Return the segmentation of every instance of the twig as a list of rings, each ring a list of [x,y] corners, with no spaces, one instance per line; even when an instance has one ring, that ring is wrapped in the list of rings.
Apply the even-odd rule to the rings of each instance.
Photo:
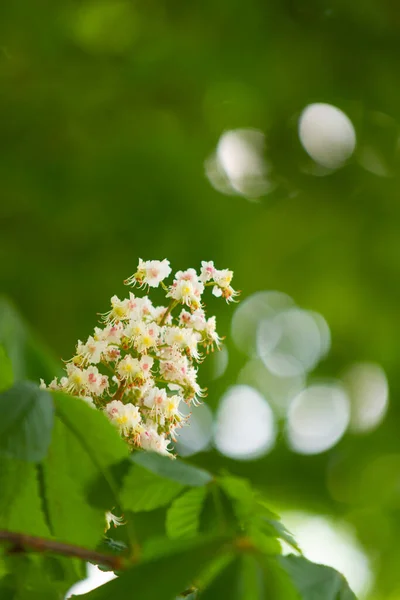
[[[0,530],[0,541],[6,542],[10,542],[11,546],[9,551],[14,552],[24,552],[28,551],[41,552],[49,552],[66,556],[80,558],[81,560],[95,562],[112,568],[112,570],[123,570],[136,563],[135,557],[130,558],[106,554],[69,544],[34,536],[4,530]]]

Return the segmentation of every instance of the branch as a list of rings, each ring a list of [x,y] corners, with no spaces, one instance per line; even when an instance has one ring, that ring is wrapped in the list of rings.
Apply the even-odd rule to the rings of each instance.
[[[17,533],[4,530],[0,530],[0,542],[10,542],[11,545],[10,552],[25,552],[29,551],[40,552],[50,552],[64,556],[75,557],[85,561],[90,561],[111,567],[112,570],[123,570],[136,563],[135,557],[130,558],[106,554],[69,544],[34,536]]]

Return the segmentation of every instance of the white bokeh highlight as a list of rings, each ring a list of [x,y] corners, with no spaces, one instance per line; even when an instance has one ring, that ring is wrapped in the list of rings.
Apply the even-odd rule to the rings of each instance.
[[[198,406],[192,411],[188,405],[182,402],[180,408],[180,412],[186,416],[190,415],[185,425],[176,432],[177,440],[175,447],[178,455],[183,457],[190,456],[207,449],[211,443],[213,432],[213,424],[214,420],[212,411],[207,404],[202,404]]]
[[[223,454],[231,458],[242,460],[254,459],[262,456],[271,450],[275,442],[276,432],[273,411],[264,397],[255,389],[246,385],[237,385],[228,389],[221,399],[219,404],[215,426],[214,441],[216,448]]]
[[[305,378],[302,374],[291,377],[282,378],[272,373],[268,370],[260,359],[252,359],[246,363],[239,373],[237,381],[238,384],[246,384],[255,388],[265,397],[272,407],[274,411],[280,418],[286,415],[288,407],[291,401],[305,386]]]
[[[231,330],[231,337],[237,349],[251,357],[257,356],[258,352],[257,345],[257,333],[261,322],[274,316],[280,312],[295,305],[293,299],[281,292],[275,291],[260,291],[250,296],[241,302],[235,311],[232,319]]]
[[[295,307],[279,313],[271,318],[261,321],[257,333],[257,348],[259,356],[269,371],[281,377],[293,377],[311,371],[326,353],[330,343],[329,329],[324,319],[319,315],[317,320],[315,314]]]
[[[269,176],[271,168],[265,158],[266,143],[264,134],[259,130],[249,128],[231,130],[224,132],[219,139],[216,150],[205,162],[204,166],[206,175],[212,185],[219,191],[226,194],[236,194],[244,196],[250,199],[256,199],[270,192],[275,187]]]
[[[334,521],[318,515],[311,515],[307,513],[294,511],[282,514],[282,521],[294,536],[306,558],[313,562],[332,567],[344,575],[353,591],[360,600],[366,597],[372,586],[373,580],[371,566],[368,559],[352,530],[346,523]]]
[[[300,392],[292,401],[288,409],[286,434],[290,448],[297,453],[309,455],[321,453],[333,447],[342,437],[346,431],[350,421],[350,401],[343,387],[335,383],[312,385]]]
[[[354,151],[356,146],[356,133],[353,124],[346,114],[338,108],[332,105],[324,103],[315,103],[307,106],[302,112],[299,119],[298,128],[298,132],[301,144],[311,158],[317,163],[323,167],[330,169],[336,169],[340,167],[350,158]]]
[[[381,423],[385,416],[388,408],[389,400],[389,390],[387,378],[385,372],[378,364],[372,363],[356,363],[347,369],[342,378],[345,387],[351,402],[351,410],[350,429],[354,432],[359,433],[368,432],[376,428]]]

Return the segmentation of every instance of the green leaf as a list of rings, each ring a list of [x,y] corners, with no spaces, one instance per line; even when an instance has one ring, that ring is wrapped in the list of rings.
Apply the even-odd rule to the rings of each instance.
[[[85,450],[92,458],[93,463],[96,464],[99,470],[106,469],[130,456],[130,451],[128,446],[118,433],[117,429],[113,426],[103,413],[88,406],[85,402],[78,398],[59,392],[52,392],[55,404],[56,416],[73,434]]]
[[[0,344],[0,393],[7,389],[11,387],[13,384],[14,379],[11,360],[9,358],[3,346]]]
[[[42,460],[46,454],[50,444],[54,418],[53,417],[54,410],[51,396],[47,391],[39,389],[33,382],[17,382],[13,387],[0,394],[0,453],[12,457],[35,462]]]
[[[10,554],[7,559],[9,572],[5,579],[5,582],[9,589],[9,600],[50,600],[60,600],[60,595],[61,591],[57,583],[52,578],[47,566],[45,558],[36,554]],[[7,596],[3,599],[6,600]]]
[[[35,464],[3,457],[0,461],[0,529],[45,537],[50,537],[50,532],[44,516],[38,477],[38,468]]]
[[[101,478],[103,485],[97,487],[99,494],[114,498],[114,503],[118,505],[118,488],[112,476],[111,469],[114,464],[129,457],[129,449],[115,428],[101,412],[93,409],[80,399],[55,392],[53,396],[56,410],[56,420],[53,440],[43,466],[45,486],[45,494],[50,521],[55,535],[59,540],[94,548],[102,537],[105,525],[104,510],[99,502],[93,505],[90,492],[93,482]]]
[[[4,347],[11,361],[13,369],[15,380],[27,380],[25,379],[37,380],[41,377],[50,380],[56,375],[61,374],[62,370],[60,362],[54,358],[49,350],[35,335],[11,302],[4,296],[0,298],[0,342]]]
[[[291,555],[283,557],[279,557],[279,561],[283,568],[289,575],[293,583],[300,594],[302,600],[356,600],[356,597],[349,586],[343,575],[342,575],[330,567],[313,563],[302,557]]]
[[[97,469],[92,460],[72,431],[57,418],[55,423],[53,440],[48,455],[43,464],[45,487],[45,497],[52,530],[56,538],[62,541],[95,549],[103,534],[105,526],[105,517],[104,510],[92,507],[89,503],[87,497],[87,491],[97,474]]]
[[[286,542],[288,544],[295,550],[301,554],[301,550],[292,534],[291,534],[279,520],[265,518],[263,528],[265,532],[271,535],[275,535]]]
[[[201,590],[199,594],[199,600],[220,600],[224,598],[229,598],[229,600],[247,600],[250,596],[240,596],[239,581],[240,558],[232,555],[231,560],[227,561],[212,580],[208,584],[205,589]]]
[[[195,536],[199,528],[200,516],[204,501],[208,490],[206,487],[196,487],[187,491],[173,501],[167,512],[166,523],[166,528],[167,534],[171,539],[180,538],[186,538]]]
[[[121,598],[132,598],[140,600],[174,600],[178,594],[190,588],[198,575],[207,565],[213,561],[218,554],[224,551],[224,541],[218,540],[197,540],[197,541],[181,543],[178,549],[175,545],[172,553],[147,562],[141,563],[122,574],[116,579],[82,596],[82,600],[107,600]]]
[[[172,480],[164,478],[135,464],[126,475],[121,493],[121,501],[124,508],[135,512],[146,511],[150,511],[166,505],[182,491],[185,486]]]
[[[138,452],[132,455],[132,461],[154,473],[183,485],[193,487],[205,485],[214,479],[211,474],[204,470],[186,463],[179,459],[175,459],[152,452]]]
[[[254,515],[255,503],[255,494],[251,485],[247,480],[237,477],[229,475],[225,475],[217,479],[220,486],[227,495],[233,502],[233,506],[238,519],[241,521],[246,521]]]
[[[266,560],[255,554],[244,553],[232,562],[226,563],[216,576],[199,594],[199,600],[220,600],[225,597],[231,600],[262,600],[266,599],[277,600],[300,600],[300,597],[287,575],[274,558]]]

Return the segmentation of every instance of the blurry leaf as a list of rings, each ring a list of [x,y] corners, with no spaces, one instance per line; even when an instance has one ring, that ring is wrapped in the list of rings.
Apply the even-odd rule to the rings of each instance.
[[[213,478],[211,474],[204,470],[186,463],[179,459],[174,459],[152,452],[138,452],[132,455],[133,462],[163,477],[177,482],[181,484],[193,487],[207,485]]]
[[[46,563],[42,556],[35,554],[10,554],[7,559],[9,573],[6,577],[6,583],[10,590],[10,594],[9,598],[13,600],[53,600],[60,600],[60,590],[51,578],[51,575],[46,567]]]
[[[260,529],[258,520],[254,520],[254,523],[247,528],[247,532],[251,539],[254,545],[265,555],[274,555],[281,554],[282,552],[281,546],[277,538],[271,534],[265,533]]]
[[[95,547],[103,535],[105,524],[104,510],[100,502],[94,506],[90,503],[90,489],[94,481],[101,477],[104,485],[98,487],[98,493],[110,497],[117,503],[116,488],[110,469],[115,462],[122,460],[129,455],[129,450],[117,431],[102,413],[93,409],[80,399],[53,392],[56,411],[56,421],[53,440],[44,464],[44,478],[46,490],[46,498],[50,519],[54,533],[61,540],[89,547]]]
[[[254,554],[244,554],[232,562],[228,563],[198,596],[200,600],[219,600],[223,598],[228,598],[234,600],[262,600],[266,599],[277,600],[300,600],[300,597],[294,588],[288,576],[274,559],[266,560]]]
[[[223,598],[228,598],[231,600],[250,600],[251,596],[240,595],[239,578],[240,558],[232,556],[232,560],[223,565],[223,567],[210,582],[205,589],[201,589],[199,595],[199,600],[220,600]]]
[[[181,542],[179,548],[175,546],[171,554],[149,561],[141,563],[122,574],[116,579],[82,596],[82,600],[109,600],[113,598],[132,598],[139,600],[174,600],[177,595],[191,587],[197,576],[224,548],[224,542],[219,540],[198,540],[191,542]]]
[[[99,472],[97,476],[88,489],[88,500],[91,505],[105,510],[109,510],[111,506],[115,506],[115,493],[119,493],[122,487],[124,478],[132,466],[131,460],[127,457],[121,461],[112,464],[108,469],[109,474],[115,485],[112,490],[109,486],[105,485],[103,474]]]
[[[291,555],[279,558],[279,562],[290,577],[296,588],[300,593],[302,600],[356,600],[356,597],[349,587],[347,582],[343,576],[332,568],[323,565],[315,564],[302,557]]]
[[[168,504],[177,494],[181,492],[184,486],[172,480],[164,478],[137,465],[134,465],[125,477],[123,488],[121,494],[121,500],[122,504],[125,508],[134,512],[149,511]]]
[[[255,496],[254,491],[250,483],[245,479],[229,475],[225,475],[218,478],[218,482],[223,490],[232,501],[237,517],[240,521],[245,521],[254,514],[255,502]]]
[[[245,555],[241,558],[240,571],[240,579],[239,590],[241,594],[240,598],[244,598],[246,600],[261,600],[265,598],[264,587],[263,574],[256,557],[249,555]]]
[[[200,515],[207,492],[207,487],[198,487],[189,490],[173,501],[167,512],[166,525],[167,535],[171,538],[183,538],[195,536],[199,527]]]
[[[39,381],[40,377],[50,380],[61,372],[61,366],[59,362],[53,358],[50,352],[36,337],[22,318],[12,303],[4,297],[0,297],[0,342],[4,347],[11,361],[15,380],[24,380],[29,379]]]
[[[6,353],[4,347],[0,344],[0,392],[1,392],[11,387],[14,379],[13,374],[11,361]]]
[[[86,578],[86,563],[80,559],[61,556],[45,555],[38,557],[41,561],[43,570],[45,571],[51,583],[58,591],[63,599],[66,593],[76,582]]]
[[[263,572],[263,578],[265,589],[265,598],[270,598],[276,600],[303,600],[296,586],[287,572],[282,567],[280,561],[280,557],[260,557],[259,563]],[[327,600],[322,594],[318,600]]]
[[[0,529],[5,529],[16,532],[45,537],[49,537],[50,533],[44,516],[37,471],[38,467],[32,463],[3,457],[0,461]]]
[[[301,554],[301,550],[292,534],[290,533],[280,521],[273,519],[265,519],[264,521],[265,525],[264,526],[266,531],[271,531],[271,535],[275,535],[286,542],[288,544],[295,550]]]
[[[53,425],[53,415],[54,411],[52,397],[46,390],[40,390],[38,386],[30,382],[17,382],[13,387],[0,394],[0,453],[13,457],[34,462],[40,461],[46,454],[50,443]]]

